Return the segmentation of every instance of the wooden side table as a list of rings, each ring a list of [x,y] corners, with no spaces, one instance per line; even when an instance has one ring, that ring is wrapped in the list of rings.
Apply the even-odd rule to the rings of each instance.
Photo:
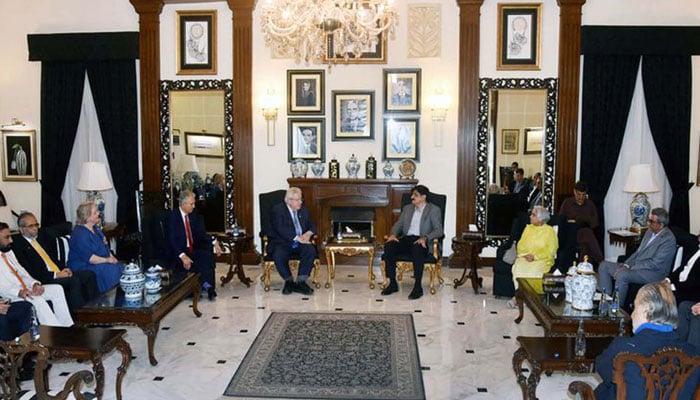
[[[223,286],[232,280],[235,274],[240,281],[248,287],[249,287],[253,280],[246,276],[243,266],[243,251],[249,248],[252,246],[253,236],[246,233],[243,233],[237,236],[233,236],[227,233],[221,232],[212,233],[223,245],[229,249],[229,269],[226,275],[220,278],[221,286]]]
[[[626,257],[628,257],[635,252],[638,248],[641,242],[643,235],[639,233],[631,231],[625,228],[616,228],[608,230],[609,238],[611,244],[625,247],[625,253]]]
[[[466,260],[462,275],[459,279],[454,279],[454,289],[464,284],[467,279],[471,279],[473,289],[475,294],[479,294],[479,288],[482,287],[482,279],[478,275],[478,255],[487,243],[482,232],[473,232],[467,231],[460,236],[452,238],[452,248],[455,255],[459,255]]]
[[[365,242],[338,242],[333,236],[324,241],[323,246],[326,255],[327,271],[327,280],[325,284],[325,288],[329,288],[335,276],[335,253],[347,256],[353,256],[361,254],[368,254],[368,276],[370,289],[374,289],[375,285],[374,281],[376,278],[373,271],[373,262],[375,251],[375,242],[374,238],[370,238]]]

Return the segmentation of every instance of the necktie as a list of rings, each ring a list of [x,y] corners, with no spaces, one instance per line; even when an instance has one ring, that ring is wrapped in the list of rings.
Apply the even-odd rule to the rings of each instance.
[[[294,211],[293,214],[293,220],[296,234],[299,236],[302,234],[302,231],[298,217],[297,211]]]
[[[5,263],[12,272],[16,278],[17,278],[21,285],[23,290],[27,291],[28,290],[29,290],[25,283],[20,276],[15,268],[13,268],[11,264],[9,262],[5,253],[2,253],[2,257]]]
[[[37,241],[34,239],[30,241],[31,245],[40,256],[43,260],[49,269],[55,273],[59,273],[61,271],[56,264],[52,260]]]
[[[185,215],[185,226],[187,239],[189,252],[192,253],[193,249],[193,243],[191,230],[188,215]]]

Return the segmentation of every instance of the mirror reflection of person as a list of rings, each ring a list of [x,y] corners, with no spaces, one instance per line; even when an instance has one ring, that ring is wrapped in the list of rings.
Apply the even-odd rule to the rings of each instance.
[[[579,247],[579,259],[582,260],[584,255],[588,255],[591,262],[596,265],[604,259],[603,254],[596,237],[594,231],[599,225],[597,210],[592,200],[588,199],[588,184],[584,181],[577,181],[573,191],[574,197],[565,199],[561,205],[559,213],[570,223],[576,223],[578,227],[577,232],[577,243]]]
[[[317,139],[316,128],[312,127],[303,127],[298,129],[299,137],[297,141],[297,154],[312,155],[317,154]]]
[[[391,146],[392,153],[399,154],[412,154],[412,145],[407,127],[405,126],[399,126],[396,132],[392,137]]]
[[[315,101],[315,94],[312,88],[312,80],[308,79],[304,79],[299,81],[300,85],[298,87],[296,100],[298,106],[314,106],[316,102]]]
[[[352,100],[342,101],[341,99],[341,106],[344,102],[344,111],[343,120],[341,126],[341,132],[364,132],[366,127],[366,116],[363,116],[360,110],[360,104],[358,100]]]
[[[412,105],[412,96],[408,89],[411,84],[411,79],[397,79],[393,86],[394,92],[392,96],[392,105]]]

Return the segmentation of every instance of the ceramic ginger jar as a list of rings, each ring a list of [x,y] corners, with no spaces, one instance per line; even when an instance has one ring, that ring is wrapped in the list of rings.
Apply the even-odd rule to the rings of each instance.
[[[290,169],[293,178],[305,178],[307,174],[308,170],[308,166],[307,162],[303,159],[294,159],[290,164]]]
[[[360,169],[360,165],[356,158],[354,154],[352,154],[350,158],[346,164],[345,165],[346,170],[348,173],[348,177],[352,179],[357,179],[358,177],[358,173]]]
[[[579,310],[590,310],[594,309],[594,304],[593,300],[596,290],[597,282],[595,276],[595,272],[592,265],[588,261],[588,257],[584,256],[584,261],[578,264],[577,272],[572,281],[572,308]]]
[[[120,281],[120,285],[125,294],[125,299],[136,299],[141,298],[143,291],[146,278],[138,265],[132,262],[125,266]]]
[[[572,303],[572,285],[574,277],[577,271],[577,266],[575,261],[572,266],[568,270],[566,276],[564,280],[565,292],[565,303]]]
[[[150,267],[147,271],[145,275],[146,276],[145,283],[145,288],[147,293],[155,293],[160,291],[162,283],[160,272],[163,268],[157,265],[156,266]]]

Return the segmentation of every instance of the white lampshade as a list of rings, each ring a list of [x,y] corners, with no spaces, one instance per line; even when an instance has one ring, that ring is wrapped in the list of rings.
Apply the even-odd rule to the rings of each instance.
[[[646,193],[656,192],[660,191],[656,182],[656,178],[650,164],[638,164],[631,166],[627,178],[626,183],[623,189],[624,192],[637,193]]]
[[[77,185],[77,189],[83,191],[103,191],[111,189],[113,187],[110,181],[107,173],[105,164],[98,162],[84,162],[81,167],[79,181]]]
[[[198,163],[197,165],[196,156],[192,155],[182,155],[178,164],[178,169],[181,173],[192,172],[199,172]]]

